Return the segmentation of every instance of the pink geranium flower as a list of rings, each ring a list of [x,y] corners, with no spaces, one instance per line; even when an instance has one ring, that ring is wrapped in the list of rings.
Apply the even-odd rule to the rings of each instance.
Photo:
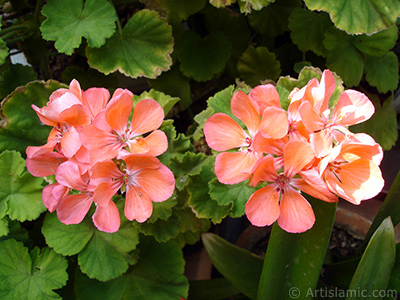
[[[384,185],[384,181],[379,165],[382,158],[382,148],[376,143],[365,144],[352,140],[347,140],[332,149],[331,153],[322,159],[319,165],[319,172],[330,190],[344,199],[354,204],[358,205],[364,200],[369,199],[377,195],[382,189]]]
[[[261,86],[255,89],[250,93],[251,97],[240,91],[236,92],[232,98],[231,103],[232,113],[247,126],[247,132],[234,120],[229,116],[223,113],[217,113],[211,116],[207,121],[204,127],[204,132],[207,144],[213,149],[217,151],[225,151],[238,148],[238,152],[222,152],[217,155],[215,165],[215,171],[218,179],[221,183],[230,184],[234,184],[249,179],[256,164],[262,158],[263,154],[254,150],[253,145],[254,140],[257,134],[260,134],[267,138],[282,138],[287,134],[288,128],[286,112],[280,108],[280,104],[277,100],[275,94],[271,95],[271,89],[270,87]],[[267,100],[263,101],[262,97],[267,98],[268,94],[272,100]],[[262,104],[262,111],[258,103]]]
[[[164,132],[157,130],[163,121],[164,117],[164,111],[160,105],[154,100],[150,99],[142,100],[135,106],[131,122],[129,119],[133,106],[132,95],[131,91],[118,89],[115,93],[103,112],[99,113],[94,120],[92,125],[85,126],[79,132],[82,143],[89,151],[90,157],[92,162],[111,159],[117,157],[121,157],[130,153],[138,153],[156,156],[160,155],[167,150],[168,144],[166,136]],[[146,137],[142,136],[150,132]]]
[[[151,216],[153,209],[152,202],[161,202],[166,200],[172,195],[175,185],[174,174],[156,158],[152,156],[141,154],[133,154],[123,157],[123,164],[116,165],[113,161],[108,160],[97,163],[92,169],[92,178],[106,181],[99,184],[94,191],[94,200],[99,208],[106,207],[111,202],[111,197],[119,191],[126,192],[125,203],[125,215],[129,221],[135,220],[139,222],[144,222]],[[99,217],[98,222],[102,221]]]
[[[261,188],[252,195],[246,204],[245,209],[246,214],[251,223],[256,226],[263,226],[270,225],[277,220],[280,227],[289,232],[296,233],[303,232],[311,228],[316,220],[311,206],[305,198],[301,195],[299,191],[304,191],[313,196],[328,202],[336,202],[338,198],[326,189],[324,193],[320,189],[316,189],[306,181],[297,175],[313,162],[314,154],[309,144],[302,141],[291,141],[286,144],[283,150],[283,155],[284,163],[283,172],[279,172],[271,155],[266,155],[254,171],[254,175],[249,183],[255,186],[260,182],[266,182],[267,186]]]

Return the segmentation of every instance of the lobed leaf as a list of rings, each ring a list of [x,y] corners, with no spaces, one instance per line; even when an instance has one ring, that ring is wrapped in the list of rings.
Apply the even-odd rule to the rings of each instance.
[[[361,80],[363,73],[363,66],[364,64],[362,56],[359,50],[354,45],[356,37],[348,35],[344,32],[339,30],[332,26],[326,33],[323,42],[324,46],[329,50],[326,63],[327,67],[338,74],[343,79],[347,86],[353,86],[358,85]]]
[[[126,299],[145,300],[149,299],[156,300],[174,300],[187,297],[189,285],[186,277],[183,275],[185,262],[183,258],[182,252],[175,242],[157,243],[152,237],[144,237],[140,239],[139,250],[139,258],[137,263],[125,274],[115,279],[106,282],[102,282],[90,279],[81,273],[77,273],[76,278],[76,288],[78,299],[83,299],[87,300],[104,298],[105,299]]]
[[[152,99],[157,101],[161,106],[164,110],[165,117],[172,108],[179,100],[179,98],[173,97],[170,96],[158,91],[151,89],[150,91],[146,91],[139,95],[134,95],[133,98],[134,105],[135,105],[141,100],[148,99]]]
[[[162,71],[168,70],[172,63],[170,55],[173,48],[173,43],[171,26],[166,24],[165,21],[160,18],[156,12],[144,9],[137,12],[131,17],[121,32],[116,32],[101,48],[94,48],[89,45],[86,51],[88,62],[91,67],[100,71],[107,75],[117,70],[126,75],[135,78],[143,76],[150,78],[154,78],[161,74]]]
[[[249,24],[251,25],[253,29],[260,33],[269,37],[277,36],[282,34],[288,30],[288,19],[294,9],[302,6],[302,2],[298,0],[280,0],[270,4],[259,11],[254,11],[248,15]]]
[[[316,55],[326,56],[327,50],[321,42],[324,38],[325,31],[332,26],[329,16],[325,13],[319,13],[313,12],[309,10],[299,8],[295,8],[292,12],[289,18],[289,22],[288,26],[290,30],[290,35],[292,40],[302,52],[309,51],[313,51]]]
[[[40,82],[36,81],[28,84],[24,87],[17,88],[13,93],[3,100],[1,104],[0,125],[0,152],[6,150],[16,150],[24,154],[27,146],[34,146],[46,144],[51,127],[43,126],[31,106],[33,104],[39,107],[44,107],[49,100],[49,97],[53,91],[66,86],[55,81]]]
[[[351,127],[352,132],[363,132],[368,134],[372,136],[375,140],[375,141],[381,145],[383,150],[388,150],[392,148],[395,144],[398,138],[397,123],[396,114],[393,103],[393,97],[392,95],[385,100],[381,106],[380,101],[376,95],[369,94],[368,97],[373,101],[375,108],[375,112],[373,116],[368,120],[364,122]]]
[[[253,10],[260,10],[264,7],[268,6],[271,3],[275,2],[275,0],[237,0],[238,3],[240,8],[240,12],[243,13],[247,14],[251,12]]]
[[[344,30],[350,34],[363,34],[361,33],[371,34],[387,28],[394,24],[397,18],[400,14],[400,3],[396,0],[380,1],[382,0],[355,0],[351,1],[343,0],[328,0],[324,1],[314,0],[305,0],[307,7],[311,10],[321,10],[326,11],[329,13],[332,20],[337,28]]]
[[[86,38],[90,47],[99,47],[104,45],[106,39],[112,36],[115,30],[115,23],[118,17],[114,8],[110,2],[106,0],[86,0],[84,4],[82,0],[50,0],[42,7],[42,14],[47,18],[42,24],[40,28],[44,39],[52,41],[55,41],[55,46],[58,51],[71,55],[74,49],[79,47],[81,43],[82,37]]]
[[[58,220],[56,214],[47,214],[43,226],[43,231],[47,244],[56,251],[64,255],[71,255],[78,254],[78,262],[82,271],[87,274],[90,278],[95,278],[102,281],[110,280],[117,277],[126,272],[130,264],[134,258],[129,253],[137,248],[136,247],[139,242],[138,231],[123,215],[122,209],[123,201],[118,201],[117,204],[120,208],[121,220],[121,225],[119,230],[114,233],[107,233],[99,231],[95,228],[88,216],[79,224],[71,225],[65,225]]]
[[[179,22],[183,20],[187,20],[188,17],[200,11],[205,5],[207,1],[205,0],[193,0],[189,2],[185,0],[157,0],[158,4],[165,10],[167,11],[169,21],[177,21]]]
[[[24,170],[26,163],[19,152],[6,150],[0,154],[0,218],[4,217],[7,213],[12,220],[16,219],[22,222],[28,220],[33,220],[39,217],[40,214],[46,210],[46,209],[42,202],[42,187],[43,179],[34,177]]]
[[[179,44],[178,53],[178,58],[180,62],[180,71],[186,76],[200,82],[210,80],[217,74],[223,70],[231,54],[231,44],[228,39],[223,33],[215,31],[210,33],[203,39],[193,31],[186,31],[183,35]]]
[[[368,56],[364,66],[366,79],[370,85],[377,87],[377,88],[380,93],[386,93],[392,91],[396,89],[399,81],[398,59],[395,53],[389,52],[384,55],[379,57],[375,56]]]
[[[209,218],[215,224],[219,223],[227,216],[229,212],[232,208],[232,204],[221,205],[215,200],[210,197],[209,192],[209,188],[208,184],[211,180],[215,178],[215,174],[212,170],[214,163],[210,156],[207,163],[203,166],[201,171],[198,175],[191,177],[187,188],[189,195],[188,203],[196,213],[197,218]]]
[[[206,162],[207,155],[200,153],[196,154],[192,152],[187,152],[180,158],[171,158],[170,165],[169,165],[171,169],[175,176],[176,182],[176,186],[178,190],[182,190],[189,182],[189,178],[200,173],[203,166]]]
[[[255,48],[253,46],[249,46],[239,59],[237,66],[238,71],[241,78],[248,84],[253,87],[262,84],[263,81],[270,80],[277,80],[281,72],[280,66],[280,62],[276,59],[276,55],[268,50],[267,48],[262,46]]]
[[[3,299],[25,299],[29,300],[44,299],[62,299],[53,290],[58,289],[65,285],[68,278],[68,275],[66,271],[68,264],[66,259],[49,248],[40,249],[35,247],[29,254],[27,249],[21,242],[11,239],[0,242],[0,297]]]
[[[149,80],[150,87],[154,89],[165,93],[172,96],[176,97],[180,99],[179,103],[182,110],[184,110],[190,106],[192,102],[191,93],[191,88],[189,82],[189,78],[183,76],[180,70],[178,65],[173,65],[168,72],[164,72],[159,76],[155,79]]]
[[[248,200],[253,193],[257,190],[257,188],[249,186],[247,181],[232,185],[226,185],[219,182],[217,178],[216,178],[209,182],[210,194],[211,198],[217,201],[219,205],[223,206],[232,205],[232,208],[229,214],[232,217],[241,217],[245,212],[245,205]]]
[[[12,93],[18,86],[23,86],[32,81],[36,80],[37,76],[32,67],[26,66],[19,64],[11,64],[7,70],[3,74],[3,79],[0,83],[0,96],[4,98],[8,95]]]
[[[193,152],[194,148],[189,138],[188,138],[182,133],[177,134],[175,128],[172,124],[172,120],[164,121],[164,122],[160,129],[166,133],[168,140],[168,147],[167,151],[162,154],[159,158],[162,163],[169,166],[170,162],[172,158],[180,158],[187,152]]]

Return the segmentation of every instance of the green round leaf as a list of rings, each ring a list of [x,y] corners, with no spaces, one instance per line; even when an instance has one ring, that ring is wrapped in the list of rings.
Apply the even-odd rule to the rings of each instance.
[[[179,100],[179,98],[173,97],[170,96],[158,91],[151,89],[150,91],[146,91],[139,95],[134,95],[133,98],[134,105],[140,101],[140,100],[147,99],[152,99],[157,101],[164,110],[164,114],[167,115],[168,113],[172,108]]]
[[[232,204],[232,209],[229,216],[236,217],[240,217],[244,215],[245,211],[245,205],[248,200],[253,193],[257,190],[257,188],[249,186],[247,181],[232,185],[227,185],[220,183],[216,178],[209,182],[210,194],[211,198],[217,201],[219,205],[224,206]]]
[[[25,162],[20,153],[6,150],[0,154],[0,216],[4,216],[6,212],[11,219],[16,219],[22,222],[28,220],[33,220],[39,217],[40,214],[46,210],[46,209],[42,202],[42,187],[43,179],[41,178],[34,177],[27,172],[24,172]]]
[[[188,203],[194,210],[198,218],[210,218],[214,224],[220,223],[228,214],[232,207],[233,204],[221,205],[215,200],[210,197],[209,192],[208,182],[215,178],[215,174],[212,170],[214,161],[209,159],[209,163],[205,164],[201,171],[199,175],[192,177],[189,184],[187,188],[189,195]]]
[[[325,36],[324,45],[329,51],[326,64],[329,69],[336,72],[344,81],[348,87],[358,85],[361,80],[363,73],[363,64],[364,64],[362,56],[358,49],[354,45],[354,41],[355,37],[348,35],[344,32],[332,27],[326,32]]]
[[[185,262],[181,251],[175,242],[157,243],[152,237],[144,237],[140,239],[139,250],[139,260],[127,273],[113,280],[106,282],[93,281],[82,274],[78,273],[76,279],[76,287],[78,298],[87,300],[96,299],[111,299],[160,300],[174,300],[187,297],[189,285],[186,277],[183,275]]]
[[[385,55],[387,52],[395,46],[398,36],[398,30],[397,26],[393,26],[386,30],[383,30],[375,34],[371,35],[362,35],[356,36],[353,42],[355,47],[362,52],[368,55],[379,56]]]
[[[135,78],[142,76],[150,78],[155,78],[163,71],[168,70],[171,64],[171,59],[170,54],[173,48],[173,44],[171,26],[167,25],[164,20],[160,19],[156,12],[147,10],[140,10],[131,17],[121,32],[116,32],[111,38],[106,41],[106,44],[99,48],[88,47],[86,51],[89,65],[94,68],[106,74],[106,75],[117,70],[126,75]]]
[[[276,36],[282,34],[287,30],[288,24],[288,19],[291,14],[292,10],[302,5],[302,2],[298,0],[280,0],[271,4],[259,11],[253,11],[248,17],[249,22],[252,27],[258,32],[264,35],[271,36]]]
[[[219,8],[228,6],[236,2],[236,0],[209,0],[210,4],[211,4],[216,7]]]
[[[45,248],[40,251],[38,248],[34,248],[29,255],[27,248],[22,243],[12,239],[0,242],[0,298],[13,300],[18,299],[36,300],[37,299],[62,299],[52,290],[58,289],[65,285],[68,278],[66,270],[68,264],[65,258],[57,254],[49,248]]]
[[[168,20],[179,21],[186,20],[190,16],[196,13],[202,9],[205,5],[207,1],[205,0],[193,0],[189,1],[185,0],[157,0],[160,6],[167,11],[168,15]]]
[[[378,91],[382,93],[385,93],[392,90],[395,90],[398,84],[399,78],[398,58],[394,52],[388,52],[386,55],[377,57],[375,56],[368,56],[365,65],[365,69],[366,79],[370,85],[377,87]]]
[[[86,38],[90,47],[99,47],[103,45],[106,39],[112,36],[115,30],[115,22],[118,18],[114,8],[108,0],[86,0],[84,5],[83,0],[49,0],[43,7],[42,14],[48,18],[42,24],[40,28],[44,39],[48,40],[55,41],[55,46],[59,52],[65,53],[69,55],[72,54],[74,49],[79,47],[82,37]]]
[[[393,100],[393,96],[391,96],[384,101],[383,105],[380,105],[380,99],[375,95],[370,95],[369,93],[368,97],[373,101],[375,108],[375,113],[370,119],[365,122],[352,126],[351,129],[352,132],[361,132],[366,133],[372,136],[375,140],[378,143],[382,146],[383,150],[390,150],[395,144],[398,138],[397,121],[396,116],[396,112],[394,108]]]
[[[266,47],[260,47],[254,48],[253,46],[249,46],[245,52],[243,53],[238,62],[237,67],[239,74],[244,81],[248,84],[254,87],[261,84],[264,80],[277,80],[281,72],[280,66],[280,62],[276,59],[276,55],[268,50]]]
[[[260,10],[264,7],[269,5],[271,3],[275,2],[275,0],[237,0],[238,3],[240,8],[241,13],[245,13],[245,14],[249,13],[253,10]]]
[[[180,68],[181,72],[186,76],[200,82],[212,79],[214,75],[224,70],[224,68],[231,54],[231,45],[227,37],[222,32],[213,32],[209,34],[203,39],[192,31],[186,31],[183,36],[179,44],[178,57],[181,63]]]
[[[37,115],[30,105],[34,104],[39,107],[45,106],[49,100],[50,94],[57,89],[66,86],[54,81],[49,81],[45,82],[33,82],[28,84],[24,87],[19,87],[10,95],[2,101],[1,112],[4,116],[0,122],[0,151],[9,150],[13,149],[25,154],[27,146],[33,146],[42,145],[46,143],[51,127],[42,125]]]
[[[174,64],[169,71],[163,73],[154,80],[149,80],[150,86],[154,89],[165,93],[172,96],[177,97],[181,100],[179,102],[181,110],[184,110],[192,104],[191,93],[191,89],[188,77],[183,76],[180,70],[178,65]]]
[[[19,64],[11,64],[8,69],[3,75],[3,79],[0,83],[0,95],[4,98],[16,89],[17,87],[26,85],[28,83],[37,79],[37,76],[32,67],[26,66]]]
[[[295,8],[290,16],[288,25],[290,29],[290,33],[292,41],[296,44],[301,51],[312,51],[318,55],[326,56],[327,51],[324,46],[321,42],[324,38],[325,31],[332,26],[332,24],[327,14],[325,13],[319,13],[313,12],[305,9]]]
[[[43,223],[42,232],[46,240],[46,243],[51,247],[58,253],[65,255],[73,255],[79,253],[86,245],[93,235],[95,230],[93,226],[89,220],[85,219],[80,224],[76,224],[66,225],[60,222],[57,217],[57,213],[47,213],[45,219]]]
[[[387,28],[394,24],[397,18],[400,14],[400,2],[396,0],[350,0],[327,0],[323,1],[317,0],[304,0],[310,10],[323,10],[328,12],[332,20],[338,28],[346,31],[351,34],[363,34],[361,33],[371,34]]]

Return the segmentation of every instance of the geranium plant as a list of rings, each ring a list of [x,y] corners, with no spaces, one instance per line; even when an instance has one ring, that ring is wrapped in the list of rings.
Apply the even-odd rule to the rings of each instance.
[[[398,135],[398,27],[396,22],[400,12],[399,1],[359,1],[346,5],[345,1],[279,0],[187,1],[165,0],[61,0],[35,1],[1,1],[0,65],[0,299],[223,299],[239,297],[253,299],[304,299],[332,297],[361,298],[395,297],[400,292],[399,253],[395,240],[394,228],[400,220],[399,177],[389,186],[380,166],[385,153],[395,146]],[[356,206],[388,191],[383,204],[355,256],[332,262],[326,257],[338,203],[345,201]],[[233,218],[241,218],[255,226],[272,228],[265,257],[260,257],[229,243],[217,235],[220,224],[226,224]],[[213,264],[223,277],[189,281],[187,257],[191,245],[205,248]]]

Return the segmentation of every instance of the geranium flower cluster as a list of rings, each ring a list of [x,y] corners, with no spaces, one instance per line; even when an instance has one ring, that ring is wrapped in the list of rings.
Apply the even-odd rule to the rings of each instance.
[[[142,100],[133,108],[132,92],[125,89],[117,89],[110,98],[110,94],[106,88],[91,88],[83,92],[77,80],[72,80],[68,89],[59,89],[52,93],[46,107],[40,108],[32,106],[43,124],[53,127],[45,145],[28,147],[26,151],[27,156],[26,165],[28,170],[32,175],[40,177],[54,175],[57,182],[47,185],[43,190],[43,202],[50,212],[56,211],[60,221],[66,224],[76,224],[81,222],[94,202],[96,208],[92,218],[95,225],[100,231],[115,232],[120,228],[120,217],[118,209],[112,198],[118,192],[126,194],[124,212],[127,219],[143,222],[151,216],[153,209],[152,202],[166,201],[173,193],[176,182],[171,171],[156,158],[167,150],[168,144],[166,134],[158,129],[164,118],[164,110],[155,100],[149,99]]]
[[[289,94],[290,103],[287,111],[282,109],[278,92],[272,84],[256,86],[248,95],[241,91],[235,93],[231,101],[231,108],[233,115],[242,121],[248,130],[243,129],[234,119],[223,113],[216,113],[209,118],[204,127],[205,140],[211,148],[221,152],[216,157],[215,170],[218,180],[225,184],[235,184],[249,179],[249,185],[256,186],[262,183],[266,184],[250,196],[245,208],[245,213],[252,224],[256,226],[270,225],[276,221],[280,227],[288,232],[297,233],[311,229],[316,219],[310,203],[301,195],[302,192],[326,202],[337,202],[339,197],[355,204],[375,196],[383,189],[384,182],[379,166],[383,156],[382,148],[376,143],[372,137],[364,133],[354,134],[347,127],[367,120],[374,114],[374,105],[363,93],[353,90],[346,90],[341,93],[335,106],[330,107],[329,101],[336,88],[335,78],[329,70],[325,70],[320,81],[314,78],[307,85],[300,89],[295,89]]]

